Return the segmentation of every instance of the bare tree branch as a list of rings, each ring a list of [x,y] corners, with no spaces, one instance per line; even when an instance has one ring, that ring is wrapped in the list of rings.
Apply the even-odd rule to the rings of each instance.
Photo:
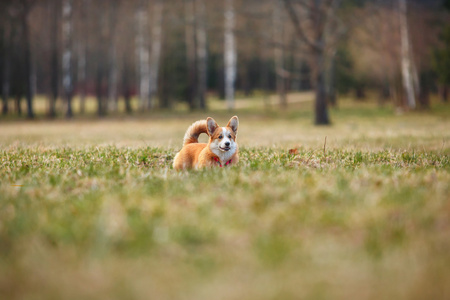
[[[309,46],[312,50],[317,51],[321,51],[321,50],[323,46],[318,44],[317,43],[310,40],[305,33],[297,14],[295,11],[294,7],[292,5],[291,0],[283,0],[285,5],[285,7],[294,26],[296,32],[300,39]]]

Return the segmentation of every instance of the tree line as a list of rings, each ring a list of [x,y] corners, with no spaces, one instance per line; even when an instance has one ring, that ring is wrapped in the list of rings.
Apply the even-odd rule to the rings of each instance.
[[[358,99],[364,99],[367,90],[379,91],[380,104],[391,101],[408,109],[425,108],[429,105],[429,94],[437,91],[446,102],[450,82],[448,12],[444,9],[450,6],[448,0],[234,0],[109,0],[1,0],[0,5],[0,73],[2,104],[2,114],[25,114],[30,118],[34,117],[35,95],[44,95],[47,100],[47,115],[52,118],[61,115],[72,117],[75,95],[79,104],[79,114],[85,113],[87,96],[95,96],[98,116],[119,111],[119,101],[123,101],[124,113],[132,112],[131,99],[137,98],[139,111],[148,111],[158,108],[170,108],[178,101],[186,102],[191,110],[207,109],[209,96],[214,94],[225,100],[229,109],[233,109],[236,91],[248,94],[258,91],[278,93],[281,108],[287,106],[287,91],[315,89],[315,123],[329,124],[328,106],[337,104],[338,96],[351,93]],[[21,112],[23,99],[26,104],[26,112]]]

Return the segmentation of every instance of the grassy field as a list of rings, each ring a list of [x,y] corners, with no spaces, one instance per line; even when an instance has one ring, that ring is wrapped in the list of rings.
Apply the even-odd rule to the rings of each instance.
[[[332,111],[333,126],[316,127],[312,125],[309,104],[300,101],[287,112],[243,109],[237,113],[240,118],[239,140],[242,161],[238,167],[176,173],[171,167],[172,160],[181,143],[184,132],[192,122],[210,115],[223,125],[231,115],[224,111],[191,114],[163,113],[119,119],[56,121],[8,121],[0,124],[0,299],[392,299],[450,299],[450,107],[436,104],[431,111],[396,115],[391,108],[378,109],[369,103],[344,102],[338,110]]]

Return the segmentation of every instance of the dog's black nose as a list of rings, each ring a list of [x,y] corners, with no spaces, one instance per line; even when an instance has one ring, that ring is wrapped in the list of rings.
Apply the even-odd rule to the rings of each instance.
[[[225,145],[225,146],[229,147],[227,146],[230,146],[230,142],[226,142]]]

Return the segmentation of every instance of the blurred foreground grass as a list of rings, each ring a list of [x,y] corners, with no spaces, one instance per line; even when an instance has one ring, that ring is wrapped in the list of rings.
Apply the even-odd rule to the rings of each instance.
[[[450,295],[450,176],[449,117],[442,110],[396,116],[386,110],[374,111],[363,108],[344,108],[333,115],[333,127],[315,127],[299,112],[255,115],[244,111],[239,114],[241,123],[239,137],[241,160],[239,167],[175,173],[170,167],[187,125],[205,115],[193,114],[175,120],[169,116],[148,120],[58,121],[14,122],[2,124],[0,158],[0,299],[448,299]],[[230,117],[227,113],[212,114],[222,125]]]

